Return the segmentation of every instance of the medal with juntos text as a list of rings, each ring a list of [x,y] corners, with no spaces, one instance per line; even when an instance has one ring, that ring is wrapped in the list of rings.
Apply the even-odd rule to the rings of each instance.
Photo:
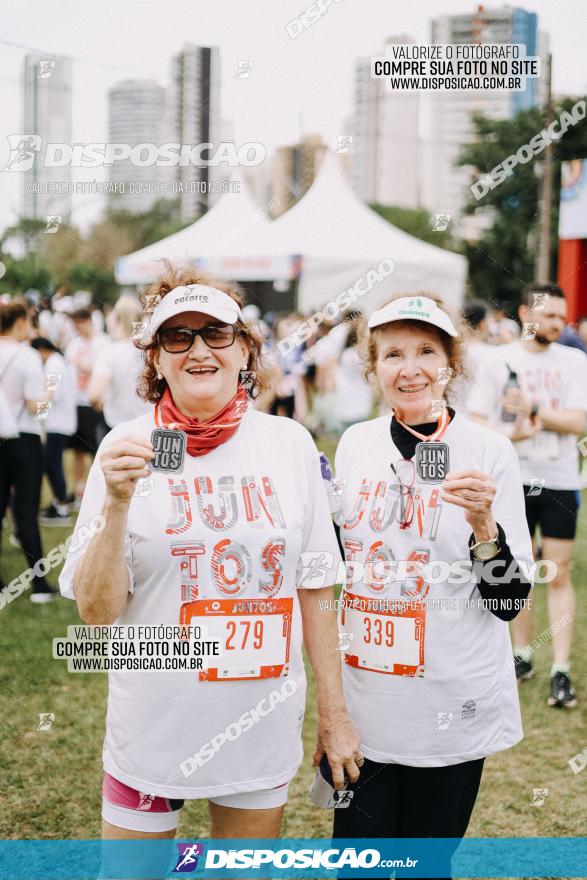
[[[439,483],[443,482],[450,470],[449,457],[449,446],[444,442],[439,441],[444,434],[450,422],[450,416],[444,401],[442,401],[437,428],[430,436],[422,434],[400,420],[395,416],[397,422],[401,425],[410,433],[417,437],[421,441],[416,445],[414,458],[417,475],[420,481],[427,483]]]
[[[415,461],[418,478],[422,481],[428,483],[439,483],[443,481],[450,469],[449,464],[449,448],[447,444],[442,442],[426,442],[417,443],[415,450]]]
[[[187,445],[187,434],[180,430],[157,428],[152,432],[151,439],[155,456],[151,463],[151,470],[170,473],[181,473],[183,469]]]

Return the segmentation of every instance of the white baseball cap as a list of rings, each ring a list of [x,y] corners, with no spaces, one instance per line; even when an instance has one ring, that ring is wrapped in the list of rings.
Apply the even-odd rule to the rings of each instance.
[[[448,314],[438,307],[434,301],[426,296],[416,295],[398,298],[372,313],[367,326],[372,329],[381,325],[396,321],[407,320],[419,320],[433,325],[443,330],[451,336],[458,337],[458,332]]]
[[[154,310],[151,316],[149,330],[151,337],[153,337],[162,324],[170,318],[184,312],[200,312],[215,318],[228,324],[235,324],[242,316],[241,310],[237,302],[226,293],[210,286],[195,284],[175,288],[166,294]]]

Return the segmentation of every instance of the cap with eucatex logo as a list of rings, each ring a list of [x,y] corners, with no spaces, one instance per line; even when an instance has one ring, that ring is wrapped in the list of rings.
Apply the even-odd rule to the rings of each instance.
[[[178,314],[185,312],[200,312],[215,318],[228,324],[235,324],[242,316],[241,310],[237,302],[228,294],[216,288],[204,285],[195,284],[176,287],[167,293],[161,300],[152,313],[149,328],[150,334],[152,338],[164,322]]]

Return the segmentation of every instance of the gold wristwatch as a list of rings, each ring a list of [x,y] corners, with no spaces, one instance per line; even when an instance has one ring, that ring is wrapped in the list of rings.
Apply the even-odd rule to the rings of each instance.
[[[487,541],[480,541],[470,546],[470,552],[471,550],[476,561],[488,561],[497,556],[500,551],[500,547],[498,542],[499,532],[494,538]]]

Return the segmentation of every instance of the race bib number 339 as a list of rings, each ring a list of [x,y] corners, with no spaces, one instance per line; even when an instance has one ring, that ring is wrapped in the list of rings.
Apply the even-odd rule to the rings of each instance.
[[[421,676],[424,672],[424,645],[426,610],[416,602],[404,603],[399,599],[396,606],[383,605],[384,600],[360,596],[345,592],[340,622],[346,633],[352,633],[351,649],[345,655],[345,662],[352,667],[385,674],[407,676]]]
[[[261,679],[284,676],[288,674],[293,606],[293,596],[277,599],[204,599],[184,604],[181,609],[180,623],[206,626],[208,639],[218,641],[221,646],[221,656],[218,660],[218,665],[199,672],[199,681],[227,681]]]

